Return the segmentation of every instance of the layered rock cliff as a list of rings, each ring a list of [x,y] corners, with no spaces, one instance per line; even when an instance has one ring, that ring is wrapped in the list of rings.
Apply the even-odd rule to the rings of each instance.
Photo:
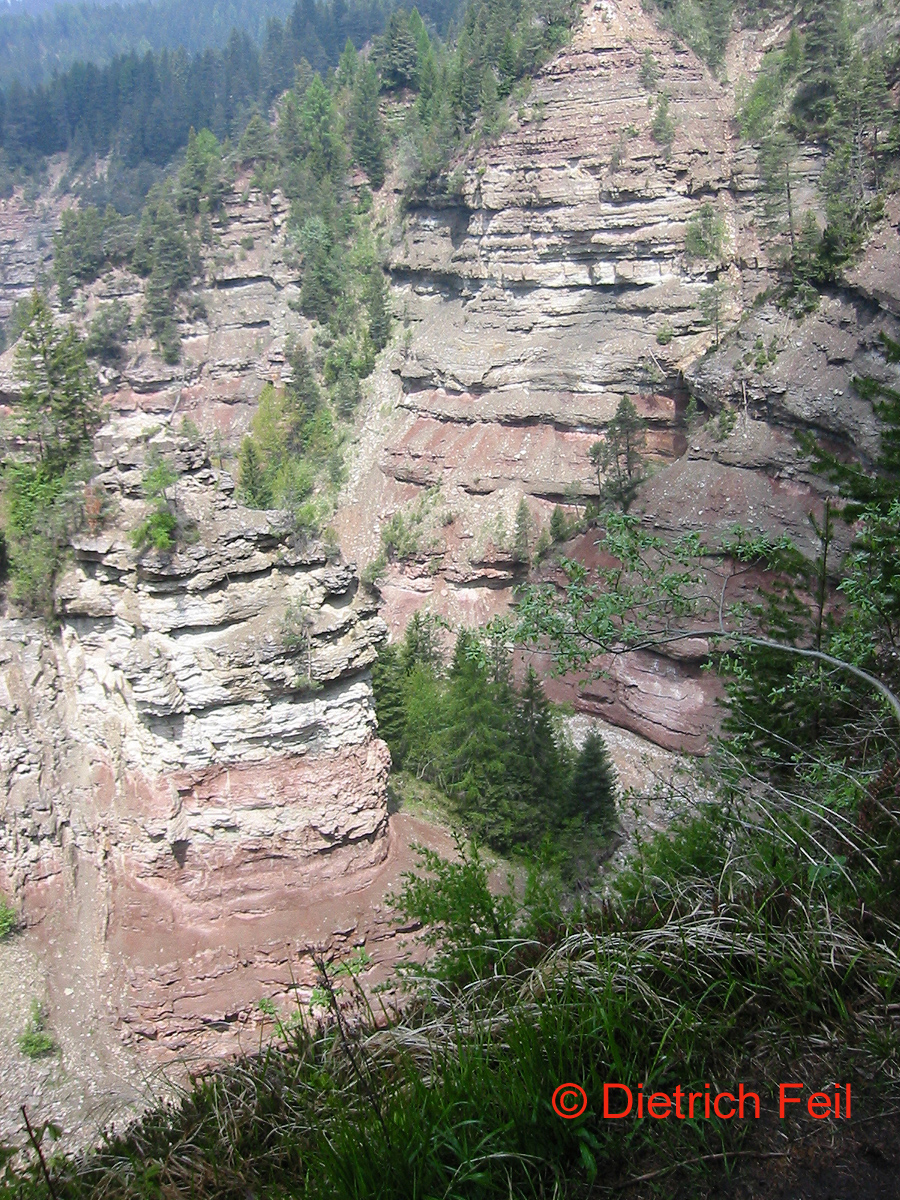
[[[399,509],[413,515],[423,529],[420,552],[382,571],[383,616],[395,631],[424,602],[461,622],[479,622],[507,604],[510,585],[523,576],[510,551],[516,508],[524,496],[532,518],[532,548],[557,502],[570,513],[598,490],[587,453],[627,394],[648,422],[647,449],[657,469],[635,508],[656,529],[700,532],[714,544],[735,524],[792,535],[803,549],[816,552],[809,512],[821,512],[822,485],[798,461],[793,430],[806,428],[866,455],[878,442],[872,406],[852,393],[852,376],[886,371],[876,348],[877,332],[897,330],[896,201],[844,285],[805,320],[796,320],[767,300],[784,240],[772,226],[760,193],[756,148],[740,140],[735,120],[736,84],[753,75],[764,51],[786,35],[784,26],[734,35],[721,82],[689,50],[661,31],[636,0],[600,0],[587,6],[570,47],[546,65],[505,133],[468,156],[455,173],[456,192],[414,204],[396,237],[391,260],[397,310],[405,329],[400,346],[379,374],[338,526],[342,543],[362,562],[377,556],[380,527]],[[580,705],[671,746],[699,750],[715,721],[715,684],[684,656],[636,655],[576,697]],[[713,262],[687,254],[687,229],[709,202],[724,224],[723,246]],[[796,212],[818,208],[819,157],[803,150],[794,162]],[[728,435],[709,427],[688,437],[682,417],[691,394],[710,415],[729,404],[740,417]],[[721,330],[740,330],[722,340],[702,311],[701,297],[715,278],[722,287]],[[671,144],[653,130],[661,92],[669,96]],[[641,68],[650,53],[660,76],[649,85]]]
[[[94,924],[99,967],[126,1027],[180,1050],[240,1024],[265,980],[284,989],[299,942],[361,936],[340,895],[364,884],[386,853],[385,750],[375,738],[367,670],[386,623],[395,633],[423,603],[462,623],[478,624],[509,605],[512,585],[526,575],[512,548],[515,515],[523,497],[530,513],[532,550],[556,503],[573,515],[598,489],[588,453],[626,394],[649,421],[648,447],[657,469],[634,508],[655,528],[722,537],[734,523],[789,533],[813,551],[809,514],[821,505],[821,487],[796,457],[793,430],[809,428],[847,449],[871,455],[878,433],[871,407],[852,392],[852,376],[886,371],[875,345],[881,329],[898,337],[898,207],[892,200],[858,263],[807,319],[795,320],[764,297],[774,278],[773,231],[764,223],[754,147],[741,143],[734,124],[735,88],[785,30],[736,33],[720,83],[689,50],[673,44],[635,0],[589,3],[570,46],[547,64],[501,136],[471,151],[452,174],[453,187],[397,211],[397,193],[385,188],[372,218],[394,229],[390,261],[396,336],[368,384],[334,526],[345,558],[366,564],[377,558],[388,522],[403,515],[408,546],[381,570],[379,613],[350,568],[317,545],[293,544],[278,516],[241,508],[214,444],[169,433],[188,415],[226,455],[248,424],[263,383],[281,378],[286,340],[311,332],[296,310],[300,278],[279,193],[268,200],[239,178],[205,261],[192,318],[182,321],[183,361],[167,367],[146,338],[132,342],[126,362],[101,376],[114,421],[97,443],[111,523],[74,539],[74,565],[60,583],[58,635],[21,620],[3,626],[4,878],[48,928],[82,909]],[[701,751],[715,719],[716,684],[700,670],[701,646],[693,656],[637,655],[602,681],[566,692],[587,712],[600,713],[665,745]],[[141,470],[152,443],[173,457],[180,473],[176,496],[197,537],[169,558],[133,550],[127,536],[143,513]],[[7,304],[45,270],[49,217],[14,201],[0,246]],[[137,275],[114,270],[83,291],[79,321],[115,297],[139,313],[143,286]],[[727,230],[717,264],[686,254],[687,228],[707,200]],[[700,311],[700,296],[716,274],[726,285],[722,346]],[[816,205],[819,156],[808,152],[795,163],[797,209]],[[687,432],[682,417],[691,393],[711,415],[730,403],[738,422]],[[662,90],[670,97],[671,144],[652,131]],[[641,82],[646,51],[658,64],[658,83]],[[588,561],[595,550],[590,534],[568,548]],[[14,392],[8,353],[3,391]]]
[[[57,587],[58,632],[28,620],[6,620],[0,636],[0,788],[3,794],[0,887],[20,897],[29,921],[65,930],[67,909],[88,906],[108,973],[117,988],[124,1025],[177,1049],[189,1045],[220,1008],[237,1015],[259,994],[258,963],[287,980],[296,914],[315,897],[361,882],[387,855],[387,750],[377,739],[368,672],[384,630],[370,595],[360,590],[354,569],[316,543],[296,543],[275,514],[250,511],[235,502],[230,476],[212,467],[202,443],[164,433],[139,417],[135,428],[109,427],[95,441],[101,471],[92,484],[113,516],[96,535],[87,530],[73,539],[74,562]],[[128,535],[148,507],[141,497],[142,466],[152,449],[167,456],[177,472],[176,502],[190,536],[174,553],[134,550]]]
[[[382,530],[400,512],[408,530],[406,551],[380,573],[381,613],[394,632],[424,603],[461,623],[480,623],[508,604],[511,587],[524,573],[513,552],[515,515],[523,497],[530,511],[532,551],[557,502],[571,515],[598,487],[588,455],[624,395],[630,395],[649,424],[648,449],[658,469],[636,508],[659,527],[720,535],[736,523],[788,533],[813,551],[809,513],[820,504],[821,485],[797,462],[792,431],[801,426],[868,454],[878,438],[871,407],[852,393],[852,376],[882,370],[874,337],[897,328],[896,201],[891,202],[860,262],[807,319],[798,322],[764,298],[775,279],[780,242],[761,201],[755,147],[740,140],[735,122],[736,93],[787,27],[737,32],[729,47],[722,79],[659,28],[636,0],[587,4],[570,46],[545,65],[503,134],[469,152],[451,175],[451,187],[399,210],[388,184],[372,218],[390,237],[396,337],[369,384],[335,526],[345,554],[364,565],[379,557]],[[122,367],[103,376],[112,411],[186,415],[233,444],[248,424],[263,382],[281,379],[287,338],[309,339],[309,325],[296,311],[301,273],[287,233],[287,206],[277,192],[268,201],[239,177],[209,247],[192,319],[182,322],[183,361],[167,367],[146,338],[133,343]],[[699,749],[714,717],[711,686],[694,664],[655,657],[591,704],[670,744]],[[686,231],[704,202],[711,202],[726,231],[716,262],[688,255]],[[142,305],[141,279],[118,270],[85,290],[84,319],[105,299],[124,298],[135,316]],[[691,393],[711,415],[730,403],[741,417],[733,433],[719,441],[711,429],[687,438],[682,417]],[[796,212],[817,207],[821,159],[803,150],[794,162]],[[724,284],[721,327],[731,331],[720,350],[699,302],[714,277]],[[671,141],[653,130],[662,94],[668,95]],[[652,55],[659,78],[650,82],[641,67]],[[663,732],[678,710],[677,731]]]

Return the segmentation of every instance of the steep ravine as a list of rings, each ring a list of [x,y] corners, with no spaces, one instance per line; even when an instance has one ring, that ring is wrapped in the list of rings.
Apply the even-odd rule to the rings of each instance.
[[[454,196],[419,200],[391,228],[395,337],[367,385],[335,525],[342,554],[292,540],[279,516],[241,507],[219,453],[247,428],[263,383],[281,380],[287,337],[308,338],[309,326],[296,312],[300,273],[288,246],[286,201],[235,186],[219,246],[207,251],[197,316],[182,326],[183,362],[167,367],[146,338],[131,345],[128,361],[101,376],[110,419],[96,443],[110,521],[74,540],[74,562],[58,586],[60,629],[52,634],[32,620],[6,620],[0,629],[0,887],[22,902],[31,929],[3,969],[43,989],[62,1034],[64,1064],[90,1055],[77,1029],[103,1025],[106,1051],[94,1082],[132,1104],[144,1062],[223,1053],[258,1037],[258,1003],[265,995],[288,1007],[292,977],[307,997],[313,978],[306,946],[343,952],[364,942],[374,956],[373,981],[397,952],[383,897],[411,862],[409,840],[437,836],[387,813],[387,752],[375,733],[369,672],[379,640],[425,604],[459,623],[478,624],[509,605],[512,584],[525,576],[510,550],[516,510],[525,497],[535,544],[557,502],[573,513],[597,490],[587,452],[627,393],[647,419],[655,474],[635,506],[655,528],[723,535],[734,522],[789,533],[811,548],[808,514],[821,504],[819,486],[796,458],[793,430],[807,427],[866,453],[876,444],[873,411],[851,391],[852,375],[884,371],[874,340],[881,329],[900,337],[900,212],[895,199],[846,283],[800,323],[760,298],[773,281],[752,147],[740,144],[732,121],[736,81],[753,70],[781,29],[735,35],[723,85],[688,50],[674,46],[635,0],[589,3],[571,46],[546,65],[506,132],[465,159]],[[559,686],[558,695],[668,748],[701,751],[716,718],[716,685],[689,656],[640,655],[587,688]],[[133,549],[128,535],[145,511],[139,483],[150,446],[175,459],[179,509],[196,524],[196,536],[170,558]],[[53,214],[15,200],[0,204],[0,306],[23,294],[45,268]],[[708,198],[726,220],[727,325],[743,324],[717,351],[697,307],[712,267],[685,256],[686,224]],[[378,557],[383,526],[399,511],[416,514],[419,551],[383,570],[379,597],[361,585],[356,570]],[[646,49],[656,57],[676,131],[669,151],[651,138],[653,96],[639,79]],[[83,291],[85,321],[112,297],[141,308],[141,280],[116,270]],[[727,401],[739,411],[734,431],[719,441],[711,425],[687,436],[681,418],[691,392],[714,414]],[[797,204],[812,205],[821,162],[805,155]],[[9,1095],[50,1094],[26,1075],[0,1079]],[[623,732],[614,746],[621,767],[638,759],[641,744]],[[16,393],[10,352],[0,362],[0,401]],[[399,198],[387,191],[375,213],[389,226]],[[589,561],[594,549],[590,533],[567,549]],[[186,415],[205,436],[176,433]],[[757,366],[757,338],[775,350]]]

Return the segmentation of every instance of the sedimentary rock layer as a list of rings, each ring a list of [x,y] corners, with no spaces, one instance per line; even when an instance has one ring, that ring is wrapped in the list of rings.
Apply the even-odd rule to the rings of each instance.
[[[175,955],[180,971],[179,1032],[202,1029],[217,964],[249,920],[282,943],[296,908],[308,907],[315,892],[361,886],[386,854],[388,751],[376,737],[368,671],[385,630],[370,595],[360,590],[354,570],[317,543],[291,537],[280,514],[247,511],[234,500],[231,478],[212,468],[201,444],[155,431],[146,420],[126,433],[120,424],[100,433],[97,443],[102,470],[92,484],[115,519],[96,535],[87,528],[73,539],[76,560],[57,587],[60,628],[54,635],[32,620],[5,621],[0,638],[0,741],[2,869],[0,884],[22,897],[29,922],[59,917],[73,897],[90,906],[127,1026],[136,996],[127,986],[131,963]],[[147,512],[139,484],[145,459],[154,448],[175,466],[181,544],[173,553],[134,549],[128,533]],[[208,964],[198,977],[188,964],[196,954]]]

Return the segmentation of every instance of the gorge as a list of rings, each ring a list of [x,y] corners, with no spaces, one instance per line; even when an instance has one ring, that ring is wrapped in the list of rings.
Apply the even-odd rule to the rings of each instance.
[[[225,200],[218,245],[204,247],[196,314],[181,321],[182,360],[167,365],[149,334],[134,339],[122,364],[100,370],[107,419],[94,442],[103,517],[72,535],[70,562],[56,584],[56,627],[9,610],[0,624],[0,891],[17,901],[38,959],[80,945],[79,987],[93,992],[109,1046],[120,1039],[129,1064],[228,1054],[254,1037],[260,997],[308,1000],[316,977],[304,946],[335,954],[365,948],[377,984],[398,954],[384,895],[410,864],[409,842],[429,833],[388,813],[389,752],[377,733],[369,672],[381,643],[424,607],[461,628],[506,611],[527,570],[510,545],[520,503],[527,504],[533,549],[557,506],[573,519],[598,492],[589,452],[627,394],[647,423],[652,473],[633,509],[660,532],[700,531],[714,545],[736,524],[777,536],[785,532],[811,557],[825,486],[795,449],[798,429],[871,460],[879,432],[871,402],[853,392],[852,378],[869,375],[897,386],[897,371],[879,352],[878,334],[900,339],[900,204],[893,194],[855,261],[805,316],[780,307],[775,294],[786,235],[766,217],[756,150],[734,121],[744,87],[788,34],[789,20],[732,32],[719,77],[635,0],[588,0],[569,44],[542,67],[503,131],[459,155],[448,190],[406,199],[395,171],[375,199],[371,226],[384,238],[395,332],[363,389],[329,537],[296,537],[284,513],[247,508],[236,495],[236,453],[265,385],[290,382],[287,341],[313,345],[311,322],[300,313],[301,280],[284,193],[263,191],[241,167]],[[557,683],[553,695],[672,752],[703,753],[718,720],[716,680],[702,669],[706,646],[637,653],[587,684]],[[49,269],[51,236],[71,198],[49,189],[33,204],[17,192],[0,203],[0,314],[4,319]],[[174,502],[191,535],[174,553],[135,547],[130,533],[149,509],[142,482],[154,452],[175,466]],[[136,318],[146,283],[119,265],[79,289],[75,312],[84,327],[102,304],[121,300]],[[822,216],[821,153],[805,145],[794,164],[797,209]],[[688,230],[705,202],[722,218],[723,244],[707,256],[687,252]],[[414,525],[414,547],[380,562],[383,530],[399,512]],[[0,358],[0,401],[11,411],[21,394],[12,347]],[[702,296],[716,280],[723,284],[723,337],[703,314]],[[47,966],[52,1013],[65,1004],[66,963]],[[591,530],[568,543],[567,553],[591,563]],[[668,141],[653,130],[663,94],[673,127]],[[709,420],[690,429],[684,415],[691,397]],[[17,1097],[0,1135],[16,1128]],[[713,418],[733,409],[731,429]],[[647,84],[648,54],[659,76]]]

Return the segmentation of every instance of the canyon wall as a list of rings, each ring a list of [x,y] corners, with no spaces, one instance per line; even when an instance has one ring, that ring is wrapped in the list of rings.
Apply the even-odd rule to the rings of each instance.
[[[719,81],[693,53],[658,28],[637,0],[599,0],[586,6],[571,45],[544,67],[504,133],[469,153],[451,177],[449,192],[414,202],[395,237],[390,262],[402,332],[396,350],[379,371],[337,526],[342,545],[362,563],[377,557],[380,531],[397,510],[418,518],[420,551],[381,570],[382,615],[396,634],[414,610],[426,604],[457,622],[480,623],[507,606],[511,588],[526,572],[511,552],[517,507],[524,497],[532,519],[532,551],[556,504],[571,515],[598,490],[588,453],[626,394],[648,423],[647,450],[655,470],[634,508],[653,529],[700,533],[714,545],[734,526],[791,534],[805,551],[816,553],[809,513],[821,514],[822,486],[797,457],[794,430],[808,429],[848,449],[871,455],[879,437],[872,407],[851,390],[854,374],[892,375],[876,348],[880,329],[897,335],[897,198],[846,283],[805,320],[796,320],[767,298],[787,236],[769,220],[758,180],[756,148],[740,140],[735,120],[738,86],[755,72],[763,53],[787,34],[784,25],[735,34]],[[654,654],[608,664],[609,677],[562,691],[579,705],[672,747],[701,751],[716,720],[717,687],[696,657]],[[687,254],[686,233],[706,201],[724,221],[725,237],[714,262]],[[794,162],[796,218],[821,204],[816,185],[822,166],[817,153],[801,151]],[[740,418],[725,436],[714,422],[688,436],[682,417],[691,394],[711,416],[730,404]],[[715,278],[723,285],[722,330],[740,329],[717,348],[717,332],[702,313],[702,297]],[[668,94],[672,141],[661,144],[653,129],[661,92]],[[566,549],[590,561],[594,545],[589,537]],[[641,68],[651,54],[659,77],[650,84]]]
[[[892,198],[860,261],[812,315],[798,321],[767,298],[787,236],[770,218],[760,193],[755,147],[740,139],[734,118],[740,89],[786,32],[784,24],[734,34],[720,80],[688,49],[659,29],[637,0],[600,0],[586,5],[571,43],[542,69],[501,134],[470,150],[451,174],[449,186],[402,205],[396,174],[377,197],[372,226],[389,239],[395,337],[370,380],[347,452],[348,478],[333,523],[343,552],[364,567],[379,558],[383,530],[399,512],[407,525],[407,549],[379,570],[380,611],[393,635],[425,604],[457,623],[480,624],[508,607],[512,587],[526,575],[514,552],[515,515],[523,498],[529,510],[532,554],[556,504],[573,517],[598,488],[588,452],[626,394],[648,422],[648,448],[656,473],[634,509],[662,531],[698,529],[714,541],[735,525],[791,534],[809,553],[816,549],[808,514],[821,509],[821,485],[796,457],[794,430],[809,429],[839,445],[871,455],[878,438],[872,407],[852,392],[853,375],[885,372],[875,336],[897,330],[897,199]],[[297,311],[301,270],[287,230],[288,206],[278,191],[267,199],[240,176],[204,257],[194,316],[181,322],[182,362],[166,366],[147,337],[131,343],[128,361],[101,376],[110,410],[121,417],[140,412],[193,419],[222,451],[247,428],[263,383],[285,378],[284,344],[291,337],[310,342],[310,325]],[[619,666],[575,701],[675,747],[700,750],[715,721],[715,686],[696,661],[657,656]],[[135,316],[142,305],[142,280],[114,270],[83,291],[84,322],[108,299],[124,299]],[[687,254],[686,231],[706,201],[725,222],[724,244],[713,262]],[[45,268],[36,224],[14,254],[15,238],[0,247],[9,277],[20,290],[29,271]],[[796,220],[819,205],[820,156],[801,150],[794,164]],[[713,417],[728,402],[741,417],[731,433],[720,438],[714,425],[687,435],[682,415],[692,394]],[[733,332],[719,349],[700,302],[715,278],[724,284],[722,328]],[[671,142],[659,141],[654,126],[662,93],[668,96]],[[13,392],[11,351],[0,362],[0,392]],[[657,66],[655,82],[641,70],[649,53]]]
[[[0,888],[21,898],[30,925],[45,923],[64,938],[68,915],[80,907],[93,925],[125,1028],[176,1050],[193,1047],[209,1022],[233,1020],[260,996],[260,965],[285,985],[303,928],[312,943],[317,932],[297,914],[364,883],[389,853],[386,793],[389,756],[376,734],[368,671],[385,630],[370,593],[360,590],[354,569],[317,542],[297,542],[275,515],[248,510],[235,502],[231,477],[213,468],[201,443],[163,432],[142,417],[101,430],[96,443],[101,472],[91,486],[102,494],[110,519],[73,537],[74,562],[57,586],[58,631],[29,620],[6,620],[0,631],[0,877]],[[148,508],[141,496],[142,468],[151,449],[167,455],[178,476],[174,491],[186,534],[175,553],[134,549],[129,536]]]

